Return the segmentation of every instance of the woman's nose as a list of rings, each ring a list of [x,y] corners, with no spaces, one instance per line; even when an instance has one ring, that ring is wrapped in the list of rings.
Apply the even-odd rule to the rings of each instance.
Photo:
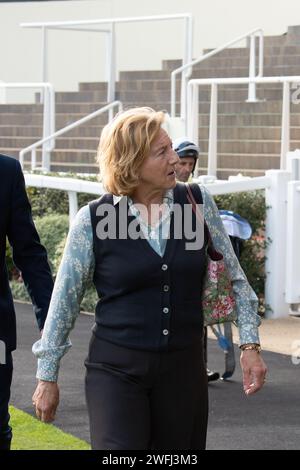
[[[178,154],[172,149],[171,148],[170,157],[170,161],[172,165],[177,164],[179,161],[180,160]]]

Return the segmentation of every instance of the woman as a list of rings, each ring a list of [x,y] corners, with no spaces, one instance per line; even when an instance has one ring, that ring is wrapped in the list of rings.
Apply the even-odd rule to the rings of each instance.
[[[33,397],[37,415],[44,421],[53,421],[59,394],[57,383],[59,361],[70,345],[68,335],[74,324],[88,279],[92,276],[100,299],[96,308],[95,323],[86,362],[86,396],[90,422],[92,449],[205,449],[207,422],[207,381],[203,355],[203,322],[201,312],[202,283],[205,270],[205,248],[203,244],[195,250],[187,249],[188,235],[175,233],[182,222],[175,221],[175,207],[187,205],[185,185],[176,184],[174,168],[179,159],[164,128],[164,114],[148,108],[136,108],[119,114],[102,132],[98,155],[102,180],[108,193],[80,210],[71,228],[58,274],[42,339],[35,344],[33,350],[39,359],[37,376],[40,381]],[[246,348],[241,355],[245,393],[252,394],[263,386],[266,369],[259,352],[257,301],[234,254],[215,205],[207,190],[201,188],[206,222],[216,249],[222,252],[232,278],[237,306],[241,347]]]

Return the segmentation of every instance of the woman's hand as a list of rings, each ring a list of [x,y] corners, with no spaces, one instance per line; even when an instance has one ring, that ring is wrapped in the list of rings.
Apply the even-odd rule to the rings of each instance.
[[[57,407],[59,403],[59,388],[56,382],[52,382],[39,380],[39,382],[32,398],[32,402],[35,407],[36,415],[41,421],[46,422],[51,422],[55,419],[55,415]]]
[[[256,392],[262,388],[264,384],[267,371],[266,366],[261,356],[257,351],[253,350],[246,350],[241,353],[240,361],[243,374],[243,386],[245,394],[248,395],[252,394]]]

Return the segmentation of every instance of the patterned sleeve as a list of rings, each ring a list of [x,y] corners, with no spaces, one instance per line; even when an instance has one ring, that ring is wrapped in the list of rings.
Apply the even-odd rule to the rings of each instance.
[[[57,381],[59,366],[60,361],[62,357],[72,345],[68,335],[73,328],[76,319],[80,311],[80,304],[83,298],[87,284],[92,275],[94,267],[93,239],[89,207],[85,206],[78,213],[69,231],[63,256],[56,279],[47,317],[44,328],[42,338],[34,344],[32,350],[34,354],[38,359],[37,378],[47,381]]]
[[[223,254],[225,262],[233,283],[233,289],[236,301],[238,318],[237,322],[239,330],[240,344],[253,343],[259,343],[258,327],[260,324],[260,318],[257,313],[258,309],[258,298],[249,284],[244,272],[241,267],[232,247],[229,237],[226,232],[222,220],[219,215],[218,209],[213,198],[209,192],[205,187],[201,186],[201,190],[203,198],[204,210],[204,214],[215,249]]]

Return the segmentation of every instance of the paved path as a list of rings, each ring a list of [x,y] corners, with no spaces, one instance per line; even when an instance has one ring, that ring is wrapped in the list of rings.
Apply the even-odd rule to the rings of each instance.
[[[253,397],[246,397],[242,392],[240,368],[234,375],[234,380],[227,382],[219,381],[209,386],[210,400],[210,414],[207,449],[300,449],[300,366],[293,365],[290,356],[266,351],[264,357],[269,369],[268,381],[263,390]],[[89,440],[88,422],[84,396],[84,369],[83,362],[87,353],[90,331],[93,321],[92,316],[80,315],[71,337],[74,346],[63,359],[60,373],[61,401],[55,424],[61,429],[85,440]],[[14,377],[11,404],[32,414],[31,397],[35,387],[35,359],[31,352],[31,347],[38,335],[31,306],[17,303],[18,349],[14,353]],[[213,369],[223,372],[223,354],[214,340],[209,340],[209,366]]]

